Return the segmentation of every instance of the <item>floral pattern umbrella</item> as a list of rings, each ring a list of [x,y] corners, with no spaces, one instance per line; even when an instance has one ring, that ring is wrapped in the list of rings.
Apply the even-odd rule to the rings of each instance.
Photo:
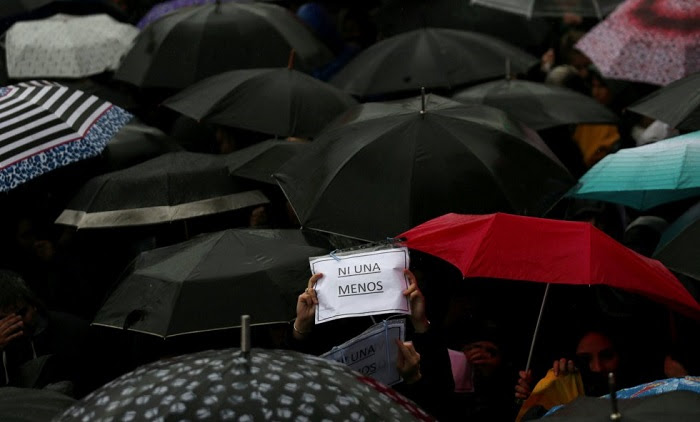
[[[696,0],[628,0],[590,31],[575,46],[589,57],[605,77],[661,85],[666,85],[700,70],[700,3]]]

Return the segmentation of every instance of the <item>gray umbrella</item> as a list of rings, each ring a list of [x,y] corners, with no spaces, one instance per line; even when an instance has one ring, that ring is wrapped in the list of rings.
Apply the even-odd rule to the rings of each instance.
[[[76,402],[76,400],[63,394],[53,391],[45,389],[17,388],[13,387],[4,387],[0,389],[0,419],[4,422],[47,422],[60,414]]]

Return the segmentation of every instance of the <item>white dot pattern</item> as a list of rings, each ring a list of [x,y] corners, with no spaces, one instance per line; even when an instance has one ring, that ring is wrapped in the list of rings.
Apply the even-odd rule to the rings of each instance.
[[[231,349],[196,353],[152,363],[116,379],[90,394],[63,413],[56,421],[84,421],[96,422],[117,421],[254,421],[274,420],[285,421],[386,421],[431,420],[426,414],[418,411],[414,404],[386,387],[366,380],[362,375],[336,362],[288,351],[253,351],[250,359],[244,358],[239,351]]]

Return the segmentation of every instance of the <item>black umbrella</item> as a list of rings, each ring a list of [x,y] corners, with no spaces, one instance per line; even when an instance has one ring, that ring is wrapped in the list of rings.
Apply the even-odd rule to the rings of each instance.
[[[460,85],[503,76],[508,62],[514,72],[524,72],[539,60],[522,50],[497,38],[473,32],[435,28],[425,28],[408,32],[382,40],[360,53],[332,78],[331,83],[351,94],[363,97],[374,95],[411,91],[415,92],[422,87],[452,89]]]
[[[246,184],[235,180],[230,176],[223,156],[180,151],[167,153],[128,168],[104,174],[90,179],[71,200],[55,223],[85,228],[149,225],[236,210],[269,202],[263,194],[256,190],[249,190]]]
[[[137,38],[134,47],[124,58],[120,67],[115,74],[115,78],[143,87],[183,88],[199,80],[228,70],[286,66],[291,49],[296,51],[300,68],[308,70],[332,60],[331,52],[289,11],[279,6],[262,3],[225,2],[181,9],[158,20],[145,28]]]
[[[290,160],[275,176],[303,225],[309,228],[370,240],[392,237],[430,219],[450,212],[467,213],[486,213],[501,211],[540,216],[574,184],[573,179],[535,132],[524,127],[499,110],[481,105],[465,105],[432,95],[423,109],[420,98],[390,103],[369,103],[352,109],[343,115],[311,145],[308,151]]]
[[[654,92],[629,106],[628,110],[659,120],[675,128],[686,131],[700,130],[700,71],[676,81]]]
[[[412,402],[390,389],[351,370],[344,364],[287,350],[269,350],[253,349],[247,353],[232,349],[208,351],[166,359],[144,366],[122,376],[91,393],[66,411],[56,422],[89,420],[94,421],[152,420],[175,421],[187,420],[228,421],[288,420],[305,421],[396,421],[433,420]]]
[[[350,95],[329,84],[295,70],[286,68],[257,69],[235,70],[210,77],[195,84],[165,101],[164,105],[192,118],[212,123],[255,131],[277,136],[289,136],[314,137],[336,116],[357,103]]]
[[[159,129],[154,127],[149,126],[137,120],[133,120],[120,129],[107,144],[101,155],[101,157],[109,171],[114,171],[127,168],[169,152],[181,151],[184,149],[179,144]]]
[[[694,422],[700,419],[700,394],[688,391],[673,391],[662,394],[638,398],[622,399],[617,401],[617,412],[613,411],[609,398],[581,397],[541,420],[547,421],[588,422],[607,422],[611,421],[632,422],[656,422],[666,420],[677,422]],[[618,416],[613,416],[616,412]]]
[[[698,257],[700,254],[700,203],[691,207],[664,231],[653,255],[654,258],[659,260],[669,268],[680,273],[687,275],[697,280],[700,280],[700,261]]]
[[[576,14],[580,16],[595,17],[602,19],[606,15],[614,10],[623,0],[576,0],[572,1],[550,0],[470,0],[474,4],[479,4],[501,10],[522,15],[528,17],[538,16],[561,17],[567,14]]]
[[[268,140],[231,153],[226,156],[226,161],[230,172],[233,175],[250,179],[265,183],[277,184],[272,175],[276,172],[290,159],[306,150],[309,145],[303,142],[275,140]]]
[[[581,123],[615,123],[618,119],[614,113],[592,98],[567,88],[553,85],[520,80],[503,79],[478,85],[459,91],[453,95],[452,99],[467,103],[479,103],[495,107],[507,112],[533,129],[540,130],[561,125]]]
[[[552,29],[547,21],[542,18],[535,18],[529,19],[525,17],[506,12],[472,4],[467,1],[459,0],[386,0],[374,16],[379,32],[385,36],[392,36],[400,33],[425,27],[435,27],[465,30],[477,32],[493,36],[530,51],[540,53],[545,46]]]
[[[48,422],[62,413],[71,406],[76,403],[76,400],[63,394],[46,389],[17,388],[13,387],[4,387],[0,389],[0,420],[7,422]]]
[[[199,236],[185,242],[142,253],[134,262],[133,268],[110,296],[94,318],[93,325],[123,328],[164,337],[238,327],[241,314],[250,314],[257,324],[285,323],[294,318],[297,296],[303,291],[310,273],[308,257],[327,254],[329,250],[309,244],[300,230],[229,229],[224,231]]]

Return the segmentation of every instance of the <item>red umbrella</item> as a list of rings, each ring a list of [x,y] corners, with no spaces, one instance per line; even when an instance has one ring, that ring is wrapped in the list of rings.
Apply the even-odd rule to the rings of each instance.
[[[700,320],[700,306],[672,273],[660,262],[640,255],[622,245],[589,223],[526,217],[502,213],[483,215],[465,215],[452,213],[428,221],[398,236],[405,239],[406,246],[441,258],[457,266],[465,277],[481,277],[563,284],[585,285],[602,284],[640,294],[667,305],[680,312]]]
[[[665,85],[700,70],[700,0],[627,0],[604,20],[585,35],[575,46],[592,60],[604,76],[609,78],[635,81],[661,85]]]

